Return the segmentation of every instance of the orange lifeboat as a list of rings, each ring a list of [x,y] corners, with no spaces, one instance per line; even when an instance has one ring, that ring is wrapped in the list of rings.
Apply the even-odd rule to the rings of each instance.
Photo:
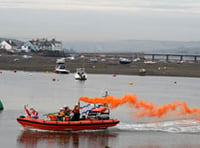
[[[55,131],[68,131],[87,130],[91,130],[106,129],[109,127],[111,127],[117,125],[120,121],[116,119],[87,119],[76,121],[53,121],[40,119],[30,118],[32,117],[19,116],[17,119],[18,122],[26,129],[37,129]]]

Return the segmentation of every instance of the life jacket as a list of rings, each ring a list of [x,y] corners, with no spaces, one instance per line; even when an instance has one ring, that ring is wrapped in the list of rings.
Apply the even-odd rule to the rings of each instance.
[[[65,115],[70,115],[71,110],[69,109],[64,111]]]
[[[33,109],[32,115],[34,116],[38,116],[38,112],[34,110]]]
[[[75,114],[76,114],[80,113],[79,106],[75,106],[73,110],[71,111]]]
[[[70,117],[69,116],[65,116],[65,121],[69,121],[70,119]]]
[[[62,111],[60,112],[59,112],[58,116],[60,117],[64,117],[65,115],[66,114]]]
[[[49,116],[52,121],[57,121],[57,118],[55,114],[50,114]]]

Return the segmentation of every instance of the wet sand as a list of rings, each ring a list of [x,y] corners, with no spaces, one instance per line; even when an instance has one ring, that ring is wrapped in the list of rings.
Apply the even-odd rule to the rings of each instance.
[[[175,63],[164,63],[166,62],[151,64],[144,64],[144,62],[133,62],[129,64],[120,64],[119,62],[119,58],[102,58],[106,61],[101,61],[101,59],[103,59],[99,57],[97,62],[91,62],[90,59],[94,55],[91,55],[84,58],[84,59],[80,57],[75,58],[75,60],[67,60],[66,62],[66,66],[68,70],[72,73],[76,72],[76,68],[85,67],[85,69],[87,73],[99,74],[112,74],[135,75],[140,75],[139,70],[143,68],[146,69],[146,73],[143,75],[147,75],[170,76],[174,76],[195,77],[200,77],[200,63],[198,60],[196,63],[192,62],[183,63],[179,64]],[[56,61],[58,57],[47,57],[43,56],[33,55],[31,59],[26,59],[21,56],[23,55],[1,55],[0,60],[0,70],[15,70],[43,72],[53,72],[55,68],[56,65]]]

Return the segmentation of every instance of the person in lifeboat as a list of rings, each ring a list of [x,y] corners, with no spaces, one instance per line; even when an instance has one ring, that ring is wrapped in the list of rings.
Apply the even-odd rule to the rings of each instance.
[[[72,111],[73,115],[71,120],[74,121],[79,121],[80,117],[80,102],[78,102],[78,105],[75,105],[73,110]]]
[[[24,104],[24,108],[28,116],[28,117],[38,119],[38,113],[34,108],[30,108],[29,110],[28,105],[29,104],[25,105]]]
[[[72,111],[69,107],[69,106],[66,105],[63,107],[65,116],[65,121],[69,121],[70,119],[70,115]]]
[[[65,113],[63,108],[60,108],[60,112],[59,110],[57,117],[57,121],[63,121],[65,116]]]

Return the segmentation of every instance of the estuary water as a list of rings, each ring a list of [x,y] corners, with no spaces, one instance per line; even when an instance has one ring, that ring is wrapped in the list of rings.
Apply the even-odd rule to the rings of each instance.
[[[137,114],[137,108],[133,109],[128,103],[111,110],[111,116],[121,121],[117,126],[105,130],[91,131],[65,132],[55,132],[36,130],[24,130],[21,125],[17,123],[16,118],[20,115],[25,115],[24,107],[25,103],[34,108],[39,112],[41,119],[45,113],[54,112],[58,111],[61,106],[68,105],[72,108],[78,101],[79,97],[85,96],[90,97],[102,97],[107,90],[110,95],[120,98],[127,94],[135,94],[139,99],[159,105],[172,103],[178,100],[187,102],[188,107],[192,108],[195,107],[200,108],[200,78],[176,77],[139,76],[114,75],[108,75],[88,74],[88,80],[84,81],[78,81],[74,79],[74,74],[62,75],[51,73],[28,72],[18,71],[16,73],[12,71],[3,71],[0,75],[0,98],[4,106],[4,110],[0,112],[0,141],[1,147],[14,148],[52,148],[56,147],[83,148],[103,148],[107,147],[118,148],[169,148],[173,147],[178,148],[195,148],[200,147],[200,114],[190,115],[177,113],[177,111],[172,111],[161,117],[151,117],[145,116],[140,118],[136,118],[133,113]]]

